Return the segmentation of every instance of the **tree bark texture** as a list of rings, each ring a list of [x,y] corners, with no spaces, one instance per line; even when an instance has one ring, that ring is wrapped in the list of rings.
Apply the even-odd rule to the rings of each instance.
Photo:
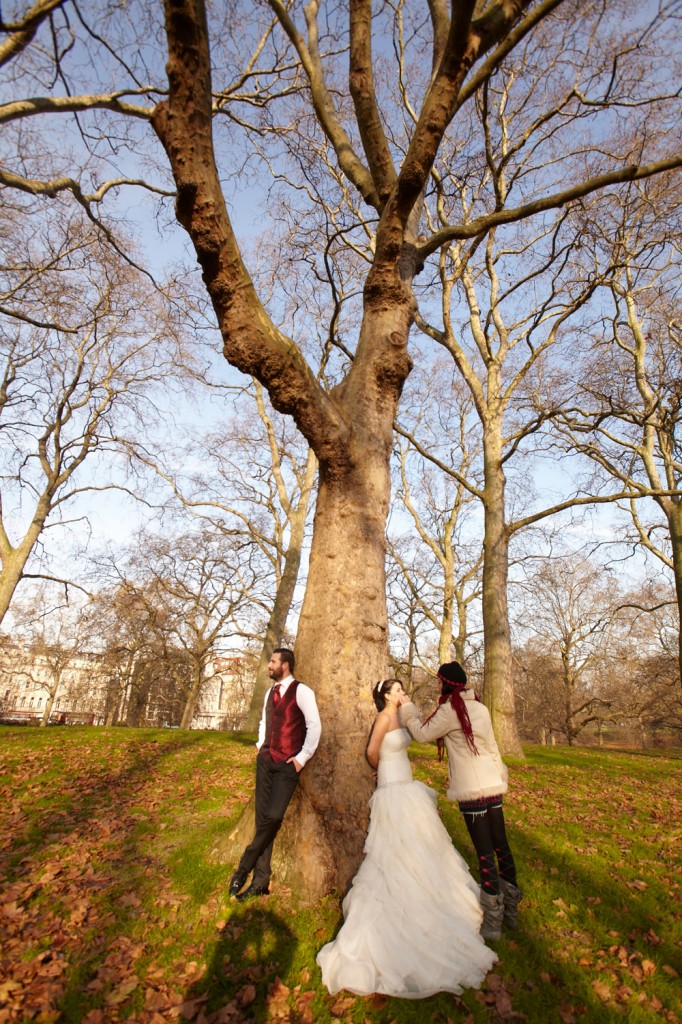
[[[41,498],[32,522],[23,539],[16,547],[12,547],[2,525],[0,524],[0,622],[1,624],[10,606],[14,594],[23,576],[27,563],[45,524],[48,506],[46,501]]]
[[[516,725],[514,689],[512,674],[512,652],[508,608],[508,557],[509,535],[505,519],[505,478],[502,465],[500,432],[489,424],[484,441],[485,496],[484,501],[484,561],[482,583],[482,608],[484,635],[484,699],[489,708],[496,737],[502,754],[523,756]]]
[[[457,590],[455,595],[457,606],[458,630],[457,635],[453,635],[452,641],[454,649],[455,660],[464,665],[466,654],[466,646],[468,638],[468,601],[463,590]]]
[[[670,537],[678,616],[678,623],[682,624],[682,506],[675,500],[667,517],[670,531]],[[682,629],[678,629],[678,664],[681,682],[682,684]]]
[[[455,563],[452,536],[452,523],[448,523],[446,527],[444,544],[443,571],[444,580],[443,587],[442,623],[439,638],[439,664],[450,662],[453,643],[453,626],[455,606]]]
[[[357,427],[344,459],[331,465],[321,462],[309,572],[296,643],[296,676],[315,690],[322,722],[322,738],[317,752],[302,773],[299,787],[287,815],[286,824],[275,845],[273,863],[278,877],[305,897],[347,887],[361,860],[368,819],[367,803],[374,786],[364,753],[375,710],[371,695],[374,684],[387,675],[387,616],[385,590],[385,526],[390,493],[389,456],[393,414],[376,402],[370,410],[351,416],[347,397],[344,406]],[[253,826],[251,815],[245,815],[238,828],[216,850],[218,857],[234,862],[250,839]]]
[[[180,728],[185,729],[189,729],[193,720],[198,698],[204,681],[204,665],[202,664],[193,668],[193,677],[186,699],[180,724]]]
[[[60,683],[58,679],[49,689],[43,714],[41,717],[40,726],[45,728],[49,723],[50,718],[57,693]]]

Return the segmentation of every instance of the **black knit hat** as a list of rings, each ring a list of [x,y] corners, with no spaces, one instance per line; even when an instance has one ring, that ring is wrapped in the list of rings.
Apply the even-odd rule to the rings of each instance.
[[[439,666],[438,678],[441,682],[441,695],[438,702],[439,707],[448,702],[456,714],[470,750],[472,754],[479,755],[475,742],[472,725],[467,708],[461,692],[467,687],[467,675],[464,669],[456,660]],[[442,757],[441,741],[439,738],[439,761]]]
[[[438,676],[441,681],[455,685],[466,686],[467,680],[467,675],[464,669],[457,661],[454,661],[440,666],[438,670]]]

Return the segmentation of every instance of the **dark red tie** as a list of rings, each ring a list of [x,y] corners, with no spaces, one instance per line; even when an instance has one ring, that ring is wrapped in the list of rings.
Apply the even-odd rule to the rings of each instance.
[[[273,705],[276,706],[279,702],[281,698],[280,686],[279,682],[273,686]]]

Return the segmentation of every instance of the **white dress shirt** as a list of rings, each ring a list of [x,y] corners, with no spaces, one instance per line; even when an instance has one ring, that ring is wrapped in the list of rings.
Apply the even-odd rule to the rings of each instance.
[[[305,718],[306,728],[306,734],[303,746],[299,752],[294,755],[296,761],[303,767],[313,755],[318,745],[321,733],[321,724],[314,691],[304,683],[299,682],[296,692],[296,701]],[[256,747],[260,749],[265,739],[266,725],[266,706],[272,687],[270,687],[265,694]],[[279,682],[280,690],[280,696],[284,696],[289,686],[294,680],[294,676],[290,675]]]

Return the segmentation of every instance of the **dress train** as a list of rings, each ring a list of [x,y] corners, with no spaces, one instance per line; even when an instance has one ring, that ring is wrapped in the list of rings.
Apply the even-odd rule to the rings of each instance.
[[[377,993],[413,999],[427,997],[439,992],[460,993],[464,987],[478,988],[498,956],[485,945],[479,933],[481,918],[477,886],[438,815],[436,792],[413,778],[407,752],[410,736],[401,728],[386,733],[379,752],[378,786],[370,801],[371,818],[365,846],[365,857],[343,902],[344,923],[335,939],[320,950],[317,957],[325,986],[332,994],[345,989],[362,996]]]

